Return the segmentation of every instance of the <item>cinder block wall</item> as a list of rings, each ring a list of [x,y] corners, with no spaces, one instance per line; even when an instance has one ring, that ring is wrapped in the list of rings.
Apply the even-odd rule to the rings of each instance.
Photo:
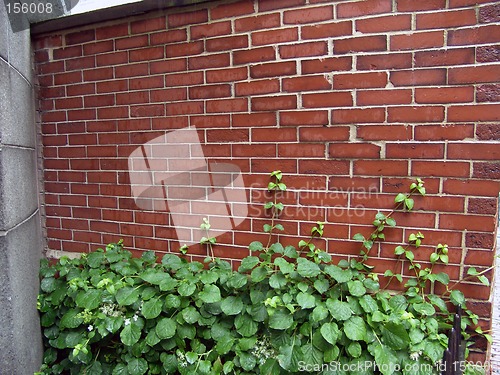
[[[137,146],[171,130],[189,126],[197,127],[204,153],[210,160],[234,162],[242,169],[251,202],[250,217],[232,232],[219,238],[216,255],[236,260],[248,254],[247,244],[262,237],[264,191],[271,171],[281,168],[290,191],[286,198],[284,243],[293,242],[296,235],[306,235],[316,220],[326,221],[325,240],[317,242],[331,253],[341,256],[358,254],[359,244],[349,239],[357,232],[368,234],[375,212],[392,208],[395,193],[405,191],[415,176],[425,179],[428,198],[416,198],[415,214],[395,213],[398,227],[390,231],[371,262],[382,272],[387,265],[397,266],[393,259],[394,244],[404,240],[412,232],[419,230],[427,237],[417,256],[426,260],[433,246],[446,242],[450,247],[450,265],[445,269],[454,280],[465,275],[470,265],[483,269],[493,263],[500,172],[498,63],[500,34],[499,2],[470,0],[327,1],[321,0],[247,0],[232,2],[210,2],[190,8],[178,8],[36,36],[34,44],[40,88],[39,92],[44,152],[46,221],[49,249],[86,252],[123,237],[126,247],[139,251],[151,249],[160,253],[179,250],[167,213],[140,211],[132,199],[126,159]],[[464,283],[459,286],[470,300],[471,307],[483,317],[490,316],[489,287]],[[189,250],[193,257],[206,255],[204,248]]]

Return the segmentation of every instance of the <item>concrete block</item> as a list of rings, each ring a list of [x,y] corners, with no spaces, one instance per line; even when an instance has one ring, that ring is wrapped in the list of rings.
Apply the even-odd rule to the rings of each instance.
[[[0,201],[2,201],[2,206],[0,210],[0,230],[7,231],[33,214],[38,208],[38,194],[36,173],[37,169],[37,163],[35,151],[31,149],[13,147],[3,145],[0,149]]]
[[[36,136],[34,104],[34,93],[29,83],[15,70],[8,66],[5,62],[0,60],[0,142],[6,144],[34,148]]]
[[[13,30],[10,23],[6,24],[8,28],[8,62],[23,75],[29,83],[33,82],[34,73],[31,55],[31,44],[29,24],[27,18],[23,17],[20,22],[22,21],[23,29],[16,31]]]
[[[36,307],[39,284],[39,264],[42,249],[40,229],[40,218],[38,212],[10,231],[0,234],[0,291],[0,353],[0,374],[21,375],[32,374],[40,368],[43,354],[39,316]]]

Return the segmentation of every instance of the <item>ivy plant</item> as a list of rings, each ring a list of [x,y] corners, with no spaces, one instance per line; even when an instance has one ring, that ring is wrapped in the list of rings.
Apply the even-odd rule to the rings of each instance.
[[[200,242],[208,248],[205,263],[187,261],[183,255],[168,253],[159,260],[153,251],[144,252],[140,258],[134,258],[121,241],[75,259],[63,257],[53,264],[43,259],[41,266],[41,289],[38,301],[45,346],[44,363],[38,374],[92,374],[131,375],[154,374],[288,374],[311,373],[328,375],[339,374],[426,374],[440,374],[443,354],[448,342],[446,330],[450,328],[455,306],[462,306],[467,313],[462,326],[464,338],[469,339],[478,318],[466,308],[464,295],[452,286],[446,272],[434,273],[433,265],[448,262],[448,247],[440,244],[431,255],[428,266],[416,261],[414,256],[424,237],[418,232],[410,235],[408,243],[395,247],[395,257],[408,265],[413,274],[403,276],[391,270],[384,272],[385,279],[402,283],[402,292],[390,291],[370,264],[370,251],[377,241],[384,241],[386,228],[397,226],[390,212],[376,214],[373,232],[367,238],[360,234],[354,236],[363,244],[359,258],[346,258],[335,264],[328,253],[316,247],[314,239],[323,235],[325,223],[314,224],[308,239],[299,240],[296,247],[279,243],[279,235],[285,228],[277,222],[285,206],[278,199],[279,193],[287,190],[281,171],[274,171],[268,187],[274,198],[264,205],[272,217],[262,230],[270,236],[265,243],[255,241],[249,244],[250,255],[242,260],[237,270],[228,262],[214,257],[213,246],[217,246],[215,239],[208,237],[210,223],[205,219],[200,228],[208,234]],[[418,180],[410,186],[410,193],[396,195],[396,209],[412,210],[414,193],[425,195],[423,181]],[[486,283],[485,273],[471,268],[467,277],[475,277]],[[479,366],[465,365],[466,374],[484,373]],[[443,284],[446,291],[443,295],[432,294],[434,284]],[[190,251],[183,246],[181,254]]]

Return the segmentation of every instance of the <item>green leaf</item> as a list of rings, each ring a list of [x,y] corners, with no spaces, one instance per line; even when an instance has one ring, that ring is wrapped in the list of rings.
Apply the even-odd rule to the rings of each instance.
[[[153,319],[159,316],[162,310],[163,302],[157,297],[158,298],[153,298],[145,302],[144,303],[141,309],[141,312],[145,319]]]
[[[361,345],[357,342],[352,342],[348,345],[347,350],[347,351],[351,357],[356,358],[360,357],[362,353],[362,349]]]
[[[316,302],[315,298],[312,294],[301,292],[299,292],[296,298],[297,302],[302,309],[306,309],[313,308],[316,306]]]
[[[99,268],[105,260],[105,254],[102,252],[96,251],[89,254],[87,254],[87,256],[86,260],[89,267],[94,268]]]
[[[254,241],[250,243],[249,248],[250,251],[260,251],[264,250],[264,247],[262,243],[258,241]]]
[[[236,315],[240,313],[243,309],[244,306],[243,302],[240,297],[231,296],[227,296],[222,302],[221,305],[221,309],[224,314],[229,315]]]
[[[155,331],[157,335],[160,339],[168,339],[174,336],[176,332],[177,323],[172,319],[170,318],[162,318],[158,323],[155,328]]]
[[[406,198],[404,202],[406,207],[408,210],[412,210],[414,206],[414,200],[411,198]]]
[[[216,285],[208,284],[206,285],[205,285],[203,289],[198,295],[201,300],[206,303],[212,303],[219,302],[221,299],[221,295],[220,290]]]
[[[462,292],[458,290],[452,290],[450,294],[450,300],[454,305],[459,306],[457,305],[464,306],[465,304],[465,298]]]
[[[238,356],[241,367],[246,371],[250,371],[255,367],[257,363],[256,359],[252,354],[245,352],[240,352]]]
[[[388,322],[381,327],[382,336],[385,344],[393,349],[398,350],[402,350],[407,347],[410,340],[407,332],[403,325],[398,323],[392,322]]]
[[[352,279],[353,274],[352,273],[351,269],[345,269],[345,270],[335,265],[327,265],[324,270],[324,271],[336,281],[339,283],[345,283]]]
[[[366,326],[364,321],[361,317],[357,316],[353,316],[346,321],[345,320],[344,327],[344,332],[349,339],[356,341],[362,341],[366,339]]]
[[[71,329],[76,328],[82,324],[84,320],[81,316],[80,314],[80,310],[76,309],[69,309],[61,318],[61,322],[60,320],[59,327],[60,329],[69,328]]]
[[[140,294],[139,290],[131,287],[124,287],[120,289],[119,289],[115,296],[116,298],[117,303],[122,306],[126,306],[130,305],[134,303],[139,299],[140,295]]]
[[[298,371],[299,362],[302,360],[303,356],[300,346],[291,344],[293,345],[284,345],[280,347],[279,354],[277,357],[280,366],[289,373],[293,373]]]
[[[482,284],[486,286],[490,286],[490,282],[487,278],[487,277],[483,275],[479,275],[478,277],[477,275],[477,278]]]
[[[294,321],[293,319],[293,315],[284,310],[277,310],[270,316],[269,321],[269,327],[273,329],[281,330],[285,330],[289,328],[293,325]]]
[[[378,310],[378,305],[375,299],[369,295],[364,295],[359,299],[359,303],[363,309],[366,313],[373,313]]]
[[[293,264],[288,262],[283,258],[279,257],[274,260],[274,264],[279,267],[280,271],[284,274],[286,275],[291,273],[294,272],[295,268]]]
[[[298,260],[297,258],[297,271],[301,276],[306,277],[312,278],[317,276],[319,275],[321,271],[319,267],[316,263],[312,262],[307,259],[303,258],[299,258]]]
[[[435,314],[435,310],[433,305],[429,303],[423,302],[425,303],[417,303],[413,304],[413,307],[415,311],[423,315],[427,316],[431,316]]]
[[[432,304],[440,309],[440,311],[446,313],[448,312],[448,308],[444,300],[438,296],[436,295],[431,294],[427,295],[427,297]]]
[[[123,344],[129,346],[136,344],[139,340],[141,336],[141,329],[138,325],[134,324],[129,324],[124,327],[120,333],[120,338]]]
[[[311,317],[311,320],[314,322],[318,322],[328,317],[329,313],[328,309],[326,308],[321,304],[322,305],[317,305],[313,310]]]
[[[178,290],[179,295],[186,297],[191,296],[196,290],[196,284],[189,282],[181,282],[177,290]]]
[[[235,339],[230,336],[225,336],[218,340],[216,345],[215,348],[218,354],[221,355],[227,354],[232,348],[235,342]]]
[[[395,203],[399,203],[405,201],[405,199],[408,197],[404,194],[402,193],[399,193],[395,198]]]
[[[337,324],[333,322],[329,323],[325,323],[321,326],[320,331],[321,334],[324,339],[332,345],[335,345],[338,339],[339,335],[340,332]]]
[[[77,294],[75,301],[77,306],[90,310],[96,309],[101,303],[101,298],[102,294],[101,290],[91,289],[86,290],[88,291],[82,291]]]
[[[269,269],[264,266],[261,265],[253,269],[251,273],[251,279],[254,283],[258,283],[262,281],[267,277],[269,273]]]
[[[445,349],[440,343],[439,341],[434,341],[426,340],[423,352],[426,355],[434,362],[436,362],[443,357],[443,353]]]
[[[130,375],[142,375],[146,373],[148,369],[148,363],[145,359],[141,358],[132,358],[127,364],[127,370],[129,374]]]
[[[325,293],[329,290],[330,286],[330,284],[328,280],[324,279],[317,279],[314,283],[314,287],[320,294],[324,294]]]
[[[379,343],[375,342],[374,344],[370,346],[371,351],[375,358],[375,361],[383,375],[394,375],[394,370],[399,363],[398,359],[394,352],[390,348]]]
[[[329,299],[326,302],[327,307],[333,317],[337,320],[344,321],[342,320],[347,320],[351,317],[353,312],[352,311],[350,305],[346,302],[341,301],[337,300]]]
[[[200,314],[195,307],[191,306],[188,306],[181,311],[181,314],[185,322],[189,324],[193,324],[197,323],[200,318]]]
[[[255,335],[258,329],[258,326],[256,322],[252,319],[250,315],[245,313],[246,314],[243,314],[237,315],[234,321],[234,326],[236,327],[236,331],[244,337],[251,337]]]
[[[356,233],[353,237],[353,239],[357,241],[361,241],[361,242],[365,240],[365,237],[360,233]]]
[[[281,273],[274,273],[269,279],[269,284],[272,288],[276,289],[280,289],[286,286],[288,281],[285,276]]]
[[[258,257],[254,256],[250,256],[245,258],[244,258],[241,263],[238,270],[240,272],[245,272],[250,270],[254,268],[260,261]]]
[[[358,280],[352,280],[347,283],[347,284],[350,294],[357,297],[363,296],[366,292],[366,288],[364,287],[362,282]]]

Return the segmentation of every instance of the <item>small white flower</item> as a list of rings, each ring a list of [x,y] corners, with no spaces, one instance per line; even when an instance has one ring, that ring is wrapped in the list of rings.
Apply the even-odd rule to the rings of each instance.
[[[412,359],[414,361],[418,360],[418,359],[422,353],[421,351],[417,351],[419,352],[414,352],[410,354],[410,359]]]
[[[126,318],[128,319],[125,319],[124,324],[125,326],[130,325],[131,321],[130,323],[130,319]]]
[[[135,321],[139,320],[138,319],[138,316],[136,315],[135,315],[131,318]]]
[[[91,331],[95,328],[91,325],[88,326],[88,331]]]

